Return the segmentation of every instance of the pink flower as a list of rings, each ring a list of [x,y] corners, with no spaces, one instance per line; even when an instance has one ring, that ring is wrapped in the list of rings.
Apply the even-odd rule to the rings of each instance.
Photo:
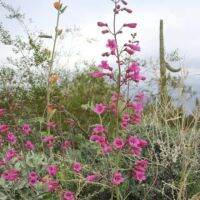
[[[143,171],[139,171],[135,170],[133,174],[134,179],[140,182],[145,181],[146,180],[146,176],[144,172]]]
[[[110,48],[111,52],[115,52],[115,51],[117,47],[116,41],[113,39],[108,39],[106,46],[106,47]]]
[[[114,173],[112,179],[112,184],[115,185],[119,185],[124,182],[124,179],[121,173],[117,171],[117,172]]]
[[[51,121],[47,123],[47,128],[50,129],[55,129],[56,125],[56,123],[52,121]]]
[[[5,124],[1,124],[3,125],[0,125],[0,133],[4,133],[8,132],[9,128],[9,126]]]
[[[121,127],[124,129],[127,128],[130,122],[130,115],[128,113],[124,113],[122,117]]]
[[[53,146],[55,140],[54,136],[49,135],[49,136],[42,137],[44,138],[42,140],[45,144],[46,142],[47,147],[49,148],[53,147]]]
[[[30,150],[30,151],[35,149],[35,145],[30,141],[29,140],[25,142],[25,147],[28,149],[26,150]]]
[[[3,117],[5,113],[5,109],[0,108],[0,117]]]
[[[12,144],[15,144],[16,142],[16,137],[12,132],[8,132],[7,137],[8,142]]]
[[[33,185],[34,187],[35,183],[36,185],[39,179],[39,177],[37,173],[33,171],[29,173],[28,176],[28,182],[32,187]]]
[[[131,123],[134,124],[140,124],[141,122],[141,115],[136,113],[137,114],[132,115],[131,118]]]
[[[107,23],[99,22],[97,22],[97,25],[100,27],[107,27],[108,26]]]
[[[46,182],[48,188],[48,192],[56,192],[54,191],[58,190],[59,186],[59,181],[51,179]]]
[[[78,173],[82,170],[82,167],[80,163],[78,162],[74,162],[72,165],[73,172],[74,170],[77,174]]]
[[[119,137],[115,138],[115,139],[113,143],[114,148],[118,150],[122,149],[124,147],[124,143],[123,139],[122,139]]]
[[[112,148],[111,145],[107,144],[103,144],[102,146],[102,150],[104,154],[108,154],[112,152]]]
[[[135,179],[136,180],[140,182],[145,181],[146,179],[146,175],[145,173],[147,169],[148,165],[148,161],[146,160],[137,160],[135,163],[134,171],[133,172],[133,176]]]
[[[94,128],[93,127],[92,132],[96,134],[103,133],[107,130],[106,129],[103,125],[99,124],[96,124]]]
[[[140,51],[140,47],[137,43],[137,45],[133,44],[125,44],[125,46],[126,46],[133,50],[134,51]]]
[[[70,148],[71,144],[72,143],[68,140],[65,140],[62,144],[62,149],[66,151],[66,150]]]
[[[145,97],[145,96],[143,92],[139,92],[135,97],[135,100],[139,102],[143,102]]]
[[[112,71],[112,69],[108,63],[109,62],[104,60],[100,62],[102,63],[98,66],[101,67],[103,69],[107,69],[111,71]]]
[[[1,176],[2,176],[3,179],[7,181],[14,181],[18,179],[20,174],[20,171],[15,169],[9,169],[11,170],[4,171]]]
[[[134,53],[134,51],[132,49],[126,48],[123,50],[126,51],[129,55],[133,55]]]
[[[93,174],[92,175],[88,175],[86,178],[87,181],[90,182],[94,182],[97,178],[97,176]]]
[[[131,28],[136,28],[137,24],[138,23],[127,23],[122,26],[126,27]]]
[[[97,142],[99,141],[100,137],[99,135],[92,134],[90,137],[90,141]]]
[[[17,156],[17,154],[15,150],[14,149],[10,149],[6,152],[5,159],[6,161],[10,161],[11,160],[15,157]]]
[[[58,167],[55,165],[49,165],[47,168],[48,174],[51,176],[55,176],[56,175],[58,171]]]
[[[64,191],[62,196],[62,200],[75,200],[74,193],[70,191]]]
[[[108,143],[108,142],[105,136],[99,136],[99,138],[97,142],[102,146]]]
[[[89,73],[90,76],[94,78],[102,78],[104,75],[104,73],[100,71],[96,71]]]
[[[134,110],[137,114],[140,114],[143,110],[144,105],[141,103],[136,102],[132,104],[132,106]]]
[[[24,124],[22,127],[22,131],[24,135],[29,135],[31,133],[31,129],[29,124]]]
[[[102,104],[101,102],[100,104],[96,104],[93,110],[96,114],[101,115],[101,114],[105,113],[106,109],[106,105]]]
[[[132,149],[132,153],[137,156],[140,156],[142,151],[142,148],[145,148],[148,144],[149,143],[145,140],[137,138],[139,137],[134,136],[130,136],[128,139],[128,142]]]

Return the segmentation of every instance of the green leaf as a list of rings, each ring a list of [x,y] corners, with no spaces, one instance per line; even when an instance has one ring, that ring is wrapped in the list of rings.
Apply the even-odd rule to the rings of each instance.
[[[52,36],[48,35],[39,35],[40,38],[52,39]]]
[[[64,6],[60,11],[62,15],[63,14],[67,7],[68,6]]]

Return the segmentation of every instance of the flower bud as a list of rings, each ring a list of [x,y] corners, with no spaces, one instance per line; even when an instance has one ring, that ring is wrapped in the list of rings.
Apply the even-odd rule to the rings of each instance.
[[[132,10],[127,8],[124,8],[122,9],[129,13],[130,13],[134,12]]]
[[[136,28],[137,24],[138,23],[126,23],[128,24],[123,24],[124,27],[132,28]]]
[[[116,5],[116,9],[120,9],[122,7],[119,5],[120,4]]]
[[[99,22],[97,22],[97,24],[99,27],[103,27],[106,26],[107,27],[108,26],[107,23]]]
[[[134,53],[134,51],[130,49],[126,48],[123,50],[126,51],[129,55],[133,55]]]
[[[109,33],[109,31],[107,30],[103,30],[102,33],[103,34]]]
[[[129,4],[124,0],[121,0],[121,2],[125,5]]]
[[[111,55],[107,52],[106,52],[101,55],[104,57],[109,57]]]
[[[57,2],[54,3],[54,7],[56,10],[60,10],[62,6],[62,4],[61,3],[57,1]]]

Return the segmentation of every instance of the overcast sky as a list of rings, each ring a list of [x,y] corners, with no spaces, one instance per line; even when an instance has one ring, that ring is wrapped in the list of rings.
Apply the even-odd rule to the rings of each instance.
[[[166,50],[170,52],[175,49],[179,49],[180,55],[184,58],[184,62],[188,69],[190,74],[189,77],[193,83],[195,88],[200,87],[200,61],[199,57],[200,47],[200,0],[127,0],[130,6],[134,11],[133,15],[122,15],[122,21],[127,22],[137,22],[138,24],[137,30],[142,50],[140,54],[143,58],[148,58],[152,57],[156,59],[158,57],[159,33],[159,19],[164,19],[165,25],[165,42]],[[92,37],[97,39],[97,43],[92,46],[88,46],[80,40],[75,41],[76,48],[86,57],[96,58],[96,54],[101,52],[104,44],[99,43],[106,40],[99,32],[96,22],[99,21],[112,22],[112,4],[110,0],[63,0],[63,4],[67,4],[68,8],[62,17],[61,22],[61,27],[66,28],[75,25],[81,28],[81,32],[84,37],[88,38]],[[15,7],[19,7],[25,13],[27,18],[31,18],[33,21],[33,26],[48,33],[54,28],[56,13],[52,6],[54,0],[5,0]],[[2,17],[6,13],[0,12],[1,21],[12,31],[18,32],[20,29],[18,25],[9,22]],[[4,49],[0,46],[1,53],[0,58],[5,58],[8,52],[4,47]],[[69,45],[66,40],[66,46]]]

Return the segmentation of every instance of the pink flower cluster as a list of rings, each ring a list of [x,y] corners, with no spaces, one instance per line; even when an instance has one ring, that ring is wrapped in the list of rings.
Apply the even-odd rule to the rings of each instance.
[[[124,182],[124,179],[121,173],[117,171],[117,172],[114,173],[112,179],[113,186],[114,185],[119,185]]]
[[[142,80],[145,80],[146,78],[144,76],[140,75],[140,69],[141,71],[139,64],[137,62],[133,62],[128,68],[126,71],[126,81],[128,80],[132,80],[136,82],[138,82]]]
[[[56,175],[58,171],[58,167],[55,165],[49,165],[47,168],[48,174],[51,176],[56,176]]]
[[[20,171],[15,169],[9,169],[11,170],[7,170],[3,172],[1,176],[4,180],[9,181],[15,181],[19,178],[20,174]]]
[[[62,195],[62,200],[75,200],[75,197],[73,192],[69,191],[64,191]]]
[[[35,186],[33,185],[37,184],[38,180],[39,182],[39,177],[37,173],[33,171],[29,173],[28,176],[28,182],[31,186]]]
[[[137,156],[141,156],[141,153],[143,148],[147,147],[148,143],[146,140],[141,139],[136,136],[130,136],[128,139],[128,143],[131,148],[131,151],[133,155]]]
[[[148,161],[146,160],[137,160],[135,163],[134,169],[133,171],[133,175],[134,179],[140,182],[145,181],[147,177],[146,178],[146,174],[145,174],[147,169],[148,163]]]

